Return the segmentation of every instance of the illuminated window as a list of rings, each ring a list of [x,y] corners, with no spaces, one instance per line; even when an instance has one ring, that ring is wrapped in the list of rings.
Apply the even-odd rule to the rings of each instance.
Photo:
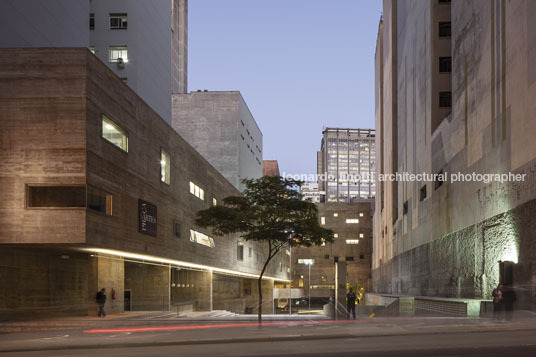
[[[170,155],[163,149],[161,149],[161,163],[160,161],[161,167],[161,181],[169,185],[170,183],[170,164],[171,166],[170,159]]]
[[[213,206],[217,206],[217,199],[213,197],[213,198],[212,202]]]
[[[95,187],[88,185],[87,190],[87,208],[94,211],[102,213],[108,215],[112,215],[112,194],[109,193]]]
[[[202,200],[204,200],[204,190],[192,182],[190,182],[190,193]]]
[[[290,254],[290,250],[286,249],[286,251],[285,249],[286,255],[290,256],[291,252]]]
[[[325,217],[321,217],[321,225],[325,225]]]
[[[243,261],[244,259],[244,243],[242,242],[237,242],[237,260]]]
[[[109,62],[120,62],[127,63],[128,61],[128,51],[127,46],[110,46],[109,49]]]
[[[360,238],[364,238],[364,234],[362,233],[360,233],[359,236]]]
[[[360,213],[359,216],[362,217],[364,216],[364,213]]]
[[[346,223],[351,224],[355,224],[359,223],[359,219],[346,219]]]
[[[313,259],[298,259],[298,264],[303,264],[310,265],[314,264],[315,260]]]
[[[110,29],[127,29],[127,24],[128,26],[127,19],[127,14],[125,13],[110,13],[109,17],[110,23]]]
[[[89,49],[92,54],[96,54],[95,53],[96,49],[95,51],[95,46],[89,46]]]
[[[190,230],[190,241],[199,244],[209,247],[214,248],[215,244],[213,238],[206,235],[202,233],[192,230]]]
[[[359,242],[359,240],[355,239],[347,239],[346,242],[346,244],[353,245],[357,245]]]
[[[333,213],[334,218],[335,217],[338,217],[338,213]]]
[[[326,276],[322,276],[321,279],[322,282],[326,282],[327,281],[327,277]]]
[[[338,238],[339,237],[338,233],[334,233],[334,238]]]
[[[102,137],[108,141],[121,149],[126,152],[128,152],[128,135],[123,129],[118,126],[105,116],[103,114],[102,119]]]

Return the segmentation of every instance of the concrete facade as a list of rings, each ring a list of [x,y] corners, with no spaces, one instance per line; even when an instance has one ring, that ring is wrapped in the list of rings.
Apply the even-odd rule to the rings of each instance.
[[[246,178],[252,179],[261,177],[263,172],[262,165],[262,152],[263,148],[262,133],[239,91],[214,92],[198,91],[185,94],[177,94],[173,95],[172,127],[234,186],[241,191],[246,187],[239,181]]]
[[[72,47],[87,47],[161,116],[169,123],[171,119],[171,93],[187,93],[188,5],[187,0],[156,0],[150,1],[136,0],[7,0],[0,3],[0,47],[5,48]],[[123,47],[124,63],[119,63],[109,54],[113,47]],[[115,15],[124,16],[125,27],[112,27],[110,18]]]
[[[309,296],[309,290],[312,298],[319,297],[328,298],[334,296],[335,282],[335,265],[339,262],[339,283],[343,285],[342,289],[346,291],[346,282],[351,286],[363,288],[367,291],[371,289],[372,225],[372,217],[374,200],[361,200],[351,203],[323,203],[317,204],[320,222],[323,227],[335,231],[335,241],[324,246],[304,248],[306,247],[296,248],[292,250],[293,287],[303,288],[304,296]],[[315,260],[311,266],[311,289],[309,289],[309,266],[305,263],[311,259]],[[358,220],[358,223],[348,223],[347,219]],[[345,291],[341,299],[346,297]],[[346,267],[340,267],[342,262]]]
[[[278,162],[277,160],[263,160],[263,165],[262,169],[263,171],[263,176],[280,176],[280,172]]]
[[[33,250],[2,260],[1,273],[3,290],[0,309],[2,313],[16,313],[30,307],[36,311],[54,311],[60,304],[66,313],[94,312],[96,290],[105,287],[108,294],[107,310],[111,312],[124,310],[126,291],[130,291],[131,309],[149,308],[156,309],[166,308],[166,295],[168,305],[186,301],[186,290],[175,290],[172,296],[172,268],[201,271],[211,275],[231,274],[240,278],[253,279],[259,274],[266,254],[265,247],[253,242],[245,242],[238,236],[212,237],[213,247],[201,244],[190,232],[194,230],[212,236],[210,231],[195,227],[193,222],[197,211],[209,207],[226,196],[239,194],[238,190],[232,185],[110,70],[86,49],[3,49],[0,54],[0,194],[4,198],[0,204],[0,244],[7,249],[36,249],[48,270],[42,270],[43,275],[60,277],[59,288],[76,287],[72,297],[39,298],[39,289],[57,289],[50,278],[44,278],[41,284],[27,284],[22,277],[32,275]],[[52,187],[83,192],[85,197],[96,190],[106,195],[106,211],[95,211],[85,199],[72,205],[69,196],[54,196],[55,204],[33,207],[35,187]],[[122,150],[103,137],[103,114],[128,135],[128,153]],[[147,222],[147,215],[140,207],[140,199],[156,206],[157,211],[151,214],[156,230],[153,235],[140,233],[142,218]],[[267,283],[273,285],[274,280],[285,280],[287,275],[276,258],[266,273]],[[170,184],[162,181],[162,149],[169,154]],[[210,284],[199,283],[198,296],[211,297]],[[202,198],[192,194],[191,183],[204,190]],[[245,253],[240,261],[237,249],[238,242],[243,242]],[[112,287],[116,292],[116,305],[110,305]],[[155,284],[145,285],[138,280],[142,277]],[[151,300],[141,306],[135,305],[142,300]],[[26,304],[26,299],[32,299],[36,303]],[[77,263],[74,271],[68,265]],[[211,304],[200,303],[202,309]]]
[[[536,148],[533,138],[536,128],[534,121],[536,88],[531,64],[534,60],[536,6],[532,1],[475,0],[469,1],[453,0],[451,4],[434,1],[385,0],[383,15],[379,28],[375,62],[376,74],[376,110],[377,146],[380,153],[377,174],[400,172],[437,174],[442,172],[471,174],[502,173],[527,174],[523,182],[450,182],[413,182],[382,182],[376,206],[373,263],[374,288],[379,292],[467,298],[489,298],[493,288],[499,281],[499,261],[513,263],[513,283],[518,291],[519,305],[525,308],[536,308],[534,285],[536,281],[535,264],[536,250],[529,217],[534,216]],[[448,89],[451,84],[452,102],[447,114],[439,104],[440,93]],[[453,56],[451,72],[442,72],[438,60],[447,55]],[[451,36],[447,38],[439,36],[441,22],[451,21]]]

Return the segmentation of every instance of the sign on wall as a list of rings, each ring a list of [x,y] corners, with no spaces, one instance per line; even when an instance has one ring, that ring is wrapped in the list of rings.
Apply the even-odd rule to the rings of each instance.
[[[139,232],[150,235],[155,236],[157,235],[157,206],[143,200],[139,198],[138,202],[139,216]]]

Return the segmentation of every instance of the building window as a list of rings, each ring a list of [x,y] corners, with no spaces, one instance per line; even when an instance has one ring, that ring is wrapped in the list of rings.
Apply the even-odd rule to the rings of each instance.
[[[243,261],[244,259],[244,243],[242,242],[237,242],[237,260]]]
[[[420,201],[424,201],[422,200],[426,199],[427,195],[427,187],[425,184],[420,190]]]
[[[217,206],[217,199],[213,197],[212,201],[212,205],[215,206]]]
[[[360,254],[359,259],[362,260],[364,259],[364,255],[362,254]]]
[[[347,239],[346,242],[346,244],[351,245],[356,245],[360,242],[359,241],[358,239]]]
[[[329,259],[330,255],[328,254],[324,254],[324,259]]]
[[[102,118],[102,137],[122,150],[128,153],[128,134],[121,128],[113,122],[110,119],[103,115]]]
[[[283,265],[281,261],[279,265],[280,268],[280,272],[283,272]]]
[[[109,49],[109,62],[126,63],[128,62],[128,50],[127,46],[110,46]]]
[[[302,264],[311,265],[315,263],[315,259],[298,259],[298,264]]]
[[[90,30],[94,30],[95,28],[95,17],[94,13],[90,13],[89,16],[89,28]]]
[[[363,217],[364,215],[364,213],[359,213],[359,217]]]
[[[359,236],[360,238],[364,238],[364,234],[362,233],[360,233]]]
[[[333,213],[334,218],[335,217],[338,217],[338,213]]]
[[[439,0],[439,3],[449,3],[450,5],[451,1],[452,0]]]
[[[439,179],[437,179],[434,183],[434,189],[436,190],[442,186],[443,185],[443,181]],[[440,170],[438,173],[438,176],[439,174],[441,178],[443,175],[443,170]]]
[[[339,237],[338,233],[334,233],[334,238],[338,238]]]
[[[452,105],[452,94],[449,90],[448,92],[439,92],[439,107],[442,108],[450,108]]]
[[[452,62],[452,57],[439,57],[439,72],[444,73],[449,73],[451,72]]]
[[[204,190],[192,182],[190,182],[190,193],[202,200],[204,200]]]
[[[109,17],[110,21],[110,29],[127,29],[127,14],[125,13],[110,13]]]
[[[181,226],[179,221],[175,220],[173,222],[173,236],[177,238],[181,238]]]
[[[252,256],[252,249],[250,246],[248,249],[248,258],[251,258]]]
[[[321,281],[323,282],[327,282],[327,277],[325,276],[321,276]]]
[[[28,186],[27,191],[27,207],[32,208],[86,208],[86,186]]]
[[[325,217],[321,217],[321,223],[320,221],[321,225],[325,225],[326,224],[325,221]]]
[[[403,204],[403,215],[406,215],[408,212],[408,201],[405,201]]]
[[[439,22],[439,37],[442,38],[451,37],[451,22]]]
[[[260,254],[256,253],[256,258],[255,261],[257,265],[259,262],[259,255]]]
[[[213,238],[206,235],[202,233],[192,230],[190,230],[190,241],[199,244],[212,248],[214,248],[215,244]]]
[[[354,257],[352,256],[347,256],[346,258],[345,256],[345,261],[354,261]]]
[[[87,208],[96,212],[99,212],[108,215],[112,215],[112,194],[109,193],[95,187],[88,185],[87,190]]]
[[[161,167],[161,181],[169,185],[170,183],[170,168],[171,164],[170,159],[170,155],[163,149],[161,149],[161,159],[160,163]]]
[[[355,224],[359,223],[359,219],[346,219],[346,223],[349,224]]]
[[[95,54],[95,50],[96,51],[94,46],[89,46],[89,49],[92,54]]]

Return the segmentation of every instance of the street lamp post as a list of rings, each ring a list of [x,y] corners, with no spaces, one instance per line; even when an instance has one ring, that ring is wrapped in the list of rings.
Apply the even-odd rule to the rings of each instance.
[[[311,312],[311,270],[312,262],[311,262],[308,264],[309,268],[309,286],[308,290],[309,298],[309,315]]]
[[[292,248],[291,244],[292,238],[292,234],[295,232],[291,229],[290,229],[286,231],[289,235],[289,259],[290,275],[288,300],[289,314],[290,315],[292,314],[291,297],[292,293],[292,289],[291,285],[292,281]]]

